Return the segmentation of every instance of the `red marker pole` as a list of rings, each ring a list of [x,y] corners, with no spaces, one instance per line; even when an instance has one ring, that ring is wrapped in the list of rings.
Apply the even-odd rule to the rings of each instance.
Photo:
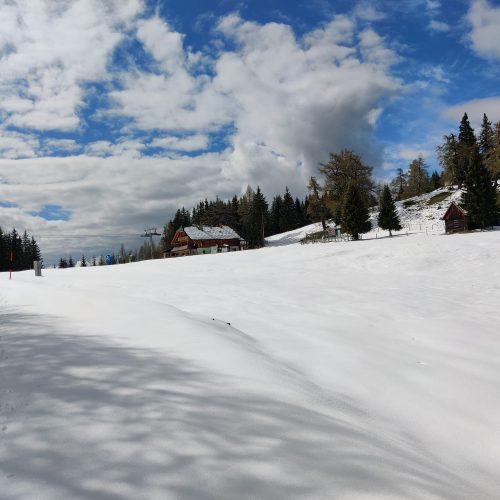
[[[10,257],[10,262],[11,264],[10,269],[9,280],[11,280],[12,272],[13,254],[14,256],[13,252],[11,252]]]

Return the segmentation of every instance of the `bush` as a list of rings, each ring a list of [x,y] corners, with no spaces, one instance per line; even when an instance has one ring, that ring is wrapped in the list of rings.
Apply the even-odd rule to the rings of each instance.
[[[450,195],[450,193],[448,192],[442,192],[430,198],[427,203],[429,205],[433,205],[441,202],[448,198]]]
[[[415,205],[417,202],[414,200],[407,200],[403,202],[403,207],[405,208],[409,208],[411,206]]]

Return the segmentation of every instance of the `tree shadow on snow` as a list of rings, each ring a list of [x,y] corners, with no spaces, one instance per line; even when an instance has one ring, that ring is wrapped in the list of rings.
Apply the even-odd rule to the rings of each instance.
[[[364,497],[387,494],[402,498],[445,497],[472,497],[473,490],[464,480],[420,452],[408,452],[408,443],[390,442],[324,413],[252,393],[235,393],[225,389],[224,380],[202,370],[182,359],[145,349],[122,348],[94,337],[57,331],[57,318],[8,312],[0,314],[0,473],[0,490],[6,498],[93,498],[97,499],[140,498],[232,499],[257,498],[270,499]]]

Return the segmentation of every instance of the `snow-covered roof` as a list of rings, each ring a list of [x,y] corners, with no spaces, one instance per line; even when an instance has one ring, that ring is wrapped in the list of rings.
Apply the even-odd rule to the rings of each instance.
[[[214,227],[210,226],[202,226],[201,228],[194,226],[184,227],[184,232],[193,240],[215,240],[238,239],[242,239],[234,230],[227,226]]]

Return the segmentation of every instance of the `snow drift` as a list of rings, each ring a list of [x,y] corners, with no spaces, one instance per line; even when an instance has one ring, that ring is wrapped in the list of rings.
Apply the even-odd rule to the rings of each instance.
[[[339,243],[279,246],[259,250],[173,259],[107,267],[48,270],[38,279],[30,272],[0,276],[0,497],[5,498],[189,499],[254,498],[278,499],[441,498],[494,498],[500,490],[499,379],[500,231],[449,236],[424,234]]]

